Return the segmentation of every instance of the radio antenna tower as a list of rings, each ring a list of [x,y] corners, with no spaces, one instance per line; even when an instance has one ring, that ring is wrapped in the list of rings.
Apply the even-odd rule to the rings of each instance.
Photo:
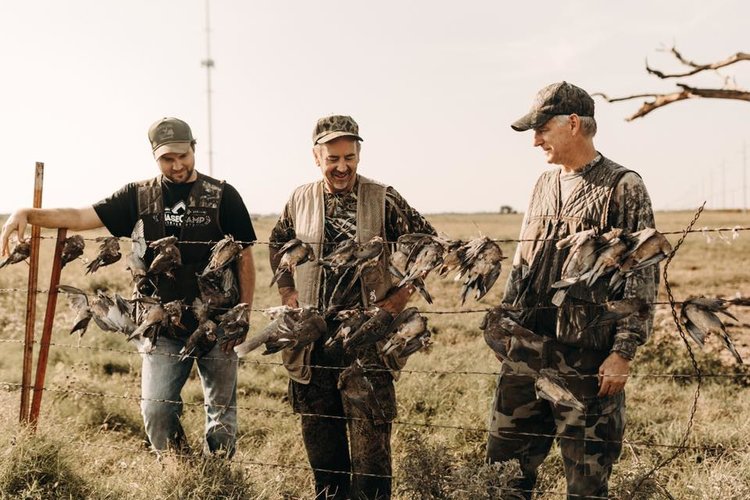
[[[206,57],[200,64],[206,68],[207,98],[208,144],[208,170],[209,176],[213,176],[213,157],[212,134],[212,99],[211,72],[214,66],[214,61],[211,57],[210,52],[210,17],[209,0],[205,0],[206,42]]]

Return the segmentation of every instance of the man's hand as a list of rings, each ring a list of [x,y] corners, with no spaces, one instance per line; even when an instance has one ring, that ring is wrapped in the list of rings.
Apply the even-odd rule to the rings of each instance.
[[[393,292],[381,301],[375,304],[382,309],[388,312],[395,317],[402,311],[403,311],[410,298],[414,294],[415,288],[411,284],[407,284]]]
[[[9,255],[9,239],[13,232],[17,232],[19,241],[23,239],[24,234],[28,221],[28,212],[24,209],[20,209],[11,214],[3,226],[2,231],[0,234],[0,239],[2,246],[2,250],[1,254],[3,257]]]
[[[298,292],[295,288],[291,287],[280,287],[279,292],[281,299],[282,305],[287,306],[293,308],[299,308],[298,299]]]
[[[628,379],[630,363],[630,361],[626,359],[616,352],[612,352],[604,361],[599,368],[598,377],[599,375],[599,385],[600,389],[598,393],[599,397],[607,396],[616,394],[622,391]]]

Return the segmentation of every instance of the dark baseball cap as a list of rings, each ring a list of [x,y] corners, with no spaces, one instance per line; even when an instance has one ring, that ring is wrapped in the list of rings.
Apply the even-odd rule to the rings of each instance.
[[[594,101],[587,91],[564,81],[546,86],[538,92],[530,111],[511,125],[514,130],[521,131],[538,128],[556,115],[565,115],[576,114],[583,117],[594,117]]]
[[[153,123],[150,127],[148,133],[148,137],[152,147],[153,154],[156,159],[167,153],[175,153],[184,154],[189,150],[194,141],[191,129],[187,123],[179,119],[172,117],[165,117]]]
[[[328,142],[340,137],[349,136],[361,141],[364,141],[359,135],[358,125],[352,117],[344,115],[331,115],[318,119],[312,135],[314,145]]]

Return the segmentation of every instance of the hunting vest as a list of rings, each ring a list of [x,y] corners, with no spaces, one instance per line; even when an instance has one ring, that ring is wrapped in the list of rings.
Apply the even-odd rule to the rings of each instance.
[[[554,307],[551,300],[555,290],[550,286],[560,279],[564,262],[570,249],[559,250],[555,247],[556,241],[573,233],[594,228],[604,231],[610,230],[608,221],[610,202],[619,180],[630,171],[606,158],[603,158],[583,174],[581,181],[565,202],[561,202],[560,183],[560,169],[549,170],[541,175],[534,189],[527,215],[527,224],[521,236],[520,249],[521,281],[517,298],[514,304],[523,310],[522,322],[525,327],[539,334],[554,338],[564,344],[587,349],[608,351],[613,344],[615,325],[587,328],[588,323],[602,311],[597,305],[616,298],[610,292],[607,279],[600,279],[590,287],[582,282],[570,287],[565,302],[559,307]]]
[[[225,183],[199,173],[186,201],[186,208],[182,215],[179,243],[182,265],[174,271],[174,280],[164,276],[155,277],[156,293],[163,303],[179,299],[189,306],[200,295],[196,277],[203,269],[208,262],[212,246],[204,243],[183,243],[187,242],[215,242],[221,240],[224,236],[219,220],[219,210]],[[165,237],[165,214],[162,190],[162,175],[137,183],[137,201],[139,218],[143,220],[145,239],[149,242]],[[191,333],[197,326],[197,322],[190,308],[183,313],[182,322],[186,328],[185,335]],[[155,254],[150,247],[145,254],[145,266],[150,266]]]
[[[310,243],[317,261],[323,252],[325,215],[324,204],[324,180],[299,186],[290,197],[288,205],[297,238],[304,242]],[[385,197],[387,186],[357,174],[358,194],[356,221],[357,242],[363,243],[378,235],[385,238]],[[391,276],[388,270],[388,252],[386,247],[377,265],[365,270],[361,275],[362,293],[362,302],[365,307],[383,299],[392,286]],[[319,303],[322,274],[322,267],[313,261],[295,267],[295,283],[298,293],[298,304],[303,307],[318,307]],[[311,378],[310,361],[313,343],[300,350],[282,350],[282,359],[290,377],[295,381],[306,384]]]

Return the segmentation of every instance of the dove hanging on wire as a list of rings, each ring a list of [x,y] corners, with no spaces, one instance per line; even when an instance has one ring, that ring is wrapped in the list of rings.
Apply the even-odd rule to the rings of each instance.
[[[193,302],[192,307],[193,313],[199,324],[187,340],[184,347],[180,351],[180,362],[192,356],[197,357],[201,357],[208,353],[215,346],[217,339],[217,325],[209,316],[209,306],[197,297]]]
[[[145,309],[141,322],[134,332],[128,338],[128,340],[139,339],[145,339],[148,350],[152,350],[156,345],[159,336],[164,330],[178,327],[184,329],[184,327],[181,323],[181,317],[184,306],[180,300],[173,301],[163,304],[156,298],[148,297],[142,297],[134,301],[141,304]]]
[[[282,335],[291,341],[284,347],[290,349],[300,349],[314,342],[327,332],[327,326],[325,321],[314,308],[303,308],[296,319],[291,315],[284,315],[282,320],[279,325],[279,329]]]
[[[87,294],[83,291],[77,288],[67,285],[59,285],[58,290],[63,293],[67,294],[67,296],[70,308],[76,313],[70,333],[71,334],[80,331],[80,337],[85,333],[93,316],[93,313],[90,307]]]
[[[200,293],[201,299],[212,307],[217,308],[225,307],[239,301],[239,286],[234,272],[230,265],[209,273],[199,275],[197,279]]]
[[[147,277],[147,267],[144,260],[145,254],[148,246],[145,240],[144,227],[143,219],[138,219],[131,234],[131,250],[126,257],[127,268],[131,273],[133,282],[138,290],[141,291],[149,280]]]
[[[461,304],[463,305],[470,291],[475,290],[475,299],[479,300],[486,295],[495,283],[501,272],[501,261],[505,258],[499,246],[487,237],[482,237],[468,242],[465,247],[464,258],[462,262],[456,279],[463,279],[463,284],[461,295]]]
[[[87,274],[96,272],[100,268],[117,262],[121,257],[119,241],[117,237],[99,237],[95,239],[100,243],[98,254],[95,259],[90,262],[87,267]]]
[[[602,234],[603,242],[607,242],[596,251],[597,258],[586,281],[587,286],[592,286],[599,278],[617,270],[620,262],[628,250],[628,246],[622,237],[622,229],[616,228]]]
[[[332,269],[337,269],[343,267],[351,267],[355,259],[355,253],[358,248],[357,241],[349,239],[338,243],[330,253],[324,257],[318,260],[318,264],[324,267]]]
[[[219,339],[220,344],[223,346],[230,342],[244,339],[249,329],[249,322],[250,306],[246,303],[239,303],[228,311],[217,318],[220,321],[219,326],[221,333]]]
[[[647,228],[624,237],[631,248],[624,256],[617,270],[612,276],[610,283],[610,289],[616,290],[622,287],[626,278],[638,270],[654,265],[667,258],[672,252],[672,247],[666,237],[653,228]]]
[[[29,256],[31,251],[31,245],[30,240],[19,240],[16,244],[12,250],[7,258],[3,259],[0,263],[0,268],[26,260]]]
[[[85,241],[81,235],[73,235],[66,238],[63,243],[63,247],[61,255],[61,267],[64,267],[68,263],[80,257],[83,253],[85,246]]]
[[[722,314],[737,321],[736,317],[726,310],[732,303],[719,298],[691,297],[683,302],[681,312],[681,320],[689,334],[700,347],[704,346],[705,338],[711,334],[719,335],[727,348],[734,357],[738,364],[743,364],[742,359],[727,331],[725,326],[717,314]]]
[[[226,235],[223,239],[216,243],[212,248],[208,263],[200,275],[204,276],[218,271],[227,267],[238,259],[243,250],[242,245],[234,240],[231,235]]]
[[[314,252],[311,246],[307,243],[295,238],[284,244],[278,251],[281,256],[277,269],[271,281],[270,286],[274,285],[282,274],[287,272],[293,276],[296,266],[314,260]]]
[[[536,377],[535,386],[536,394],[538,399],[544,399],[556,405],[574,408],[581,412],[585,412],[585,406],[566,386],[563,380],[553,371],[544,367],[540,372],[538,377]]]
[[[348,338],[349,334],[358,329],[370,318],[367,311],[360,309],[349,309],[340,311],[336,314],[335,319],[340,322],[339,326],[332,336],[325,341],[324,346],[329,349],[339,343],[342,343]],[[374,310],[368,311],[372,314]]]
[[[390,326],[394,319],[392,315],[383,309],[377,309],[371,318],[366,321],[356,330],[350,333],[343,341],[343,346],[348,352],[352,352],[356,347],[361,347],[375,343],[385,338],[390,332]]]
[[[279,329],[279,325],[284,321],[283,316],[288,314],[299,315],[300,309],[295,309],[288,306],[280,306],[263,310],[264,315],[269,317],[271,320],[263,329],[250,336],[242,343],[234,347],[234,350],[238,356],[243,357],[264,344],[267,344],[266,354],[271,354],[285,347],[278,342],[280,337],[282,337],[282,333]],[[279,345],[279,349],[268,348],[268,345]]]
[[[352,257],[345,267],[355,267],[354,273],[350,276],[346,274],[342,274],[332,293],[331,297],[341,297],[346,295],[361,276],[364,271],[369,268],[376,265],[384,251],[385,245],[383,238],[379,236],[375,236],[368,241],[357,246],[352,254]],[[339,292],[339,288],[344,280],[345,276],[347,279],[347,283],[343,291]]]
[[[602,312],[589,322],[583,329],[584,330],[615,323],[629,316],[634,315],[643,320],[647,319],[651,311],[651,304],[640,298],[627,298],[619,300],[609,301],[601,306]]]
[[[568,292],[567,288],[589,278],[596,263],[598,256],[597,252],[604,242],[595,228],[571,234],[556,243],[556,248],[560,250],[571,247],[569,252],[563,264],[560,280],[551,285],[558,290],[552,300],[553,305],[561,306]]]
[[[416,307],[408,307],[398,314],[391,324],[390,328],[393,332],[388,340],[382,348],[382,354],[387,355],[393,353],[399,354],[399,357],[406,357],[403,352],[405,346],[410,342],[414,340],[425,336],[429,337],[430,333],[427,327],[427,319],[419,313]],[[413,343],[411,348],[415,348],[421,343]]]
[[[168,236],[152,242],[148,246],[158,252],[149,266],[148,275],[164,275],[174,280],[174,270],[182,266],[181,252],[176,244],[178,240],[176,236]]]
[[[397,249],[390,256],[389,271],[399,281],[403,280],[405,276],[408,255]],[[416,278],[411,281],[411,285],[417,290],[427,303],[432,304],[433,300],[425,286],[424,280],[421,278]]]
[[[422,279],[426,277],[428,273],[442,265],[445,248],[441,242],[432,237],[425,237],[413,247],[407,258],[404,277],[397,286],[402,286],[417,279]]]

